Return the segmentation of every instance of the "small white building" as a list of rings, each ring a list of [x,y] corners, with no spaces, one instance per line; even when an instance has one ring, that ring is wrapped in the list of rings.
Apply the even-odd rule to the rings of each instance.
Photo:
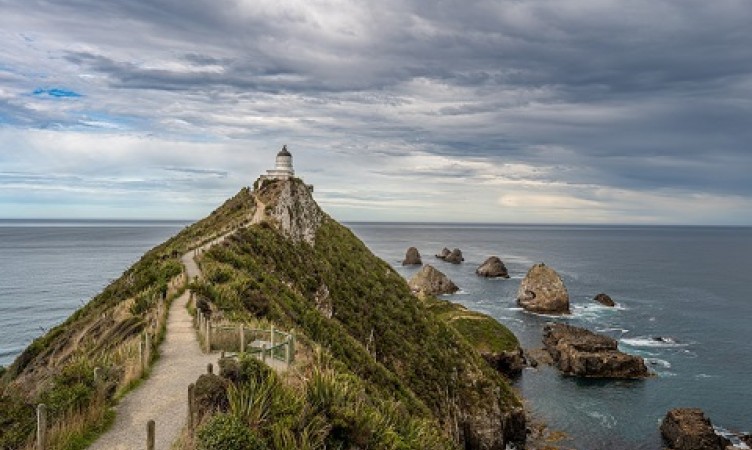
[[[293,167],[292,156],[285,144],[280,152],[277,153],[275,161],[275,168],[267,170],[267,173],[261,175],[255,185],[256,189],[260,189],[266,182],[274,180],[288,180],[295,177],[295,173]],[[313,185],[306,185],[310,191],[313,191]]]
[[[284,145],[281,151],[277,154],[275,162],[275,168],[268,170],[266,175],[262,175],[265,179],[279,179],[286,180],[295,176],[292,161],[292,155],[287,149],[286,145]]]

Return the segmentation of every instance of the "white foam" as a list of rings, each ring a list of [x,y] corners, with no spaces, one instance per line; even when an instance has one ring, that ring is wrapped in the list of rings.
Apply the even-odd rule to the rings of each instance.
[[[629,329],[619,328],[596,328],[597,333],[598,332],[605,333],[618,331],[622,334],[626,334],[630,331]]]
[[[620,339],[620,342],[631,347],[641,347],[662,348],[685,347],[689,345],[688,343],[684,343],[676,342],[673,338],[665,337],[656,338],[647,336],[640,336],[642,337],[628,338],[624,338]]]
[[[667,369],[671,368],[671,364],[668,361],[657,358],[645,358],[645,361],[649,364],[653,366],[658,366],[662,368]]]

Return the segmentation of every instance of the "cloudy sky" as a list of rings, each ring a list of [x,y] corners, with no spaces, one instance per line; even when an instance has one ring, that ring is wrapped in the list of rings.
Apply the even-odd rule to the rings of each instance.
[[[275,153],[287,143],[299,175],[316,186],[316,198],[332,216],[342,220],[611,223],[752,224],[752,4],[747,0],[501,0],[381,1],[305,0],[0,0],[0,218],[200,218],[272,165]]]

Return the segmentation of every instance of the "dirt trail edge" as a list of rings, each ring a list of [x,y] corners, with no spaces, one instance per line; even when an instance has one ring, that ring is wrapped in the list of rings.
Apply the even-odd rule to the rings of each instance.
[[[200,349],[192,323],[192,317],[185,308],[191,294],[187,291],[182,295],[173,301],[169,311],[166,337],[160,348],[160,359],[153,365],[150,377],[140,386],[124,398],[116,407],[116,419],[112,427],[88,448],[92,450],[137,450],[146,448],[146,428],[148,420],[155,419],[156,450],[168,450],[185,424],[187,416],[187,389],[200,375],[206,372],[207,364],[213,362],[216,366],[217,354],[204,354]],[[190,251],[181,258],[189,280],[201,273],[193,258],[194,252]]]

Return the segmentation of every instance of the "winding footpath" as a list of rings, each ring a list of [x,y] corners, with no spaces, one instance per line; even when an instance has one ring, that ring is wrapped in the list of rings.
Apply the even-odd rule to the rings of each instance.
[[[186,421],[187,415],[187,392],[189,384],[194,383],[199,376],[206,372],[207,363],[216,363],[217,355],[203,353],[197,340],[191,316],[185,307],[191,296],[187,289],[183,294],[172,302],[168,316],[166,337],[160,348],[160,359],[152,366],[150,378],[123,399],[115,408],[116,418],[112,427],[93,444],[88,448],[92,450],[134,450],[146,448],[146,425],[149,420],[155,420],[156,450],[168,450],[177,438]],[[195,251],[190,251],[181,258],[189,280],[200,275],[200,271],[193,257]],[[201,248],[205,250],[211,243]]]

